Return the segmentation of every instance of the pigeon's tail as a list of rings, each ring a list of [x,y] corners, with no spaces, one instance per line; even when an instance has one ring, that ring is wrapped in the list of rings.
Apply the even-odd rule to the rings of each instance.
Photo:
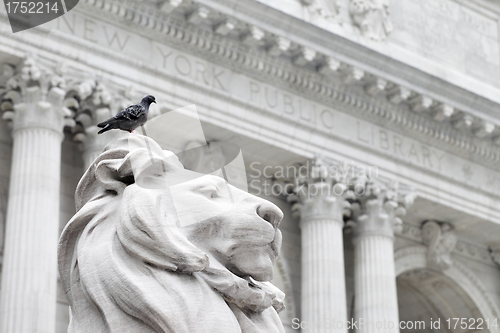
[[[101,134],[110,130],[114,128],[114,127],[110,125],[112,124],[107,124],[105,125],[104,126],[104,128],[97,133],[100,134]],[[96,126],[102,127],[103,127],[103,126],[98,126],[101,124],[99,124]]]
[[[99,131],[98,134],[101,134],[110,130],[117,128],[115,123],[116,123],[115,119],[112,118],[97,124],[97,128],[98,127],[103,129]]]
[[[97,124],[97,127],[102,128],[106,127],[108,125],[113,122],[114,119],[112,118],[110,119],[109,119],[100,123]]]

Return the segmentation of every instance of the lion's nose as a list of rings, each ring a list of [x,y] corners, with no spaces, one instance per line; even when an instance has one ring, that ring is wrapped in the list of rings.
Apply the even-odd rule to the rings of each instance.
[[[277,227],[281,221],[283,217],[283,213],[277,206],[270,202],[266,200],[262,200],[264,201],[258,206],[257,210],[257,214],[263,219],[267,221],[273,225],[273,227]]]

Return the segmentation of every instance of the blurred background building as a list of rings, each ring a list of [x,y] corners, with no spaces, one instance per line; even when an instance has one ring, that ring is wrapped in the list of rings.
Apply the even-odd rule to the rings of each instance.
[[[69,321],[68,305],[57,281],[56,246],[59,233],[75,212],[74,192],[81,175],[116,132],[96,137],[96,124],[150,93],[159,101],[151,110],[152,116],[195,103],[208,141],[233,141],[241,147],[246,165],[250,192],[270,199],[283,209],[283,246],[273,282],[287,293],[286,310],[280,314],[288,333],[301,326],[305,332],[348,332],[347,318],[366,322],[357,332],[399,332],[388,323],[401,323],[408,332],[500,332],[496,319],[500,314],[500,58],[500,2],[490,0],[96,0],[84,0],[68,14],[41,26],[13,34],[3,7],[0,16],[1,108],[0,133],[0,244],[2,262],[0,300],[0,332],[65,332]],[[454,328],[448,329],[448,318],[466,318]],[[293,173],[302,165],[308,170],[304,176]],[[367,320],[386,328],[369,328]],[[363,189],[355,198],[348,190]],[[431,329],[431,320],[442,325]]]

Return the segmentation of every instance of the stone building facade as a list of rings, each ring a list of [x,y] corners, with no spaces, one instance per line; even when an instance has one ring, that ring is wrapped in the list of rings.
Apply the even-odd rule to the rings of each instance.
[[[275,283],[287,293],[286,310],[280,315],[288,332],[349,332],[350,318],[366,321],[356,332],[500,332],[497,319],[500,315],[500,3],[489,0],[148,0],[82,0],[71,12],[42,26],[12,34],[5,11],[0,14],[1,109],[0,132],[0,245],[1,251],[0,332],[65,332],[69,319],[67,303],[57,281],[56,250],[58,234],[74,213],[74,189],[83,172],[115,134],[96,136],[96,124],[147,94],[155,95],[159,105],[152,109],[153,116],[195,103],[208,141],[231,141],[241,147],[247,168],[250,191],[273,201],[284,210],[282,255],[276,265]],[[281,172],[303,166],[308,170],[306,178]]]

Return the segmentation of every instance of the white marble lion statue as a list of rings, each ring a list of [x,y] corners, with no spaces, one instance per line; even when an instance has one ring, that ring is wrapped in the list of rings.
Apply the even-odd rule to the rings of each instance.
[[[174,154],[164,150],[154,141],[141,135],[129,135],[111,142],[83,176],[77,187],[76,196],[77,213],[69,222],[61,235],[58,252],[60,278],[70,305],[71,316],[68,333],[116,332],[121,333],[175,332],[184,333],[264,333],[285,332],[277,313],[283,309],[284,294],[268,282],[273,277],[273,266],[281,246],[281,232],[277,229],[283,213],[274,204],[233,187],[222,178],[210,175],[201,175],[185,169]]]

